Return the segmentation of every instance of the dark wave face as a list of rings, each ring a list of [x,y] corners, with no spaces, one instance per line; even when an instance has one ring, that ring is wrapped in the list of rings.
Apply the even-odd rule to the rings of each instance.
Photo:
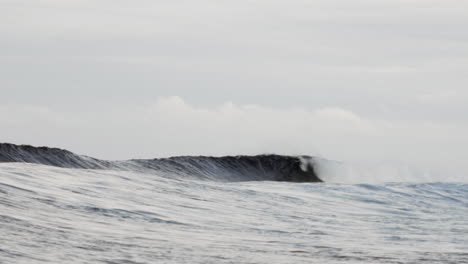
[[[213,157],[201,156],[188,156],[154,159],[137,159],[125,161],[108,161],[75,154],[69,151],[55,148],[0,143],[0,162],[13,162],[32,163],[67,168],[92,169],[109,169],[156,173],[160,175],[175,178],[179,177],[231,182],[240,181],[275,181],[298,182],[322,182],[316,173],[313,163],[313,157],[303,156],[296,157],[292,156],[270,155]]]

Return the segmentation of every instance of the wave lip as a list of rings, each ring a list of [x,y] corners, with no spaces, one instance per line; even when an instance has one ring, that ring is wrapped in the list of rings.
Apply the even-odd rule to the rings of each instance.
[[[155,159],[136,159],[124,161],[108,161],[80,155],[62,149],[45,147],[36,147],[28,145],[18,145],[7,143],[0,143],[0,162],[13,162],[32,163],[67,168],[90,169],[108,169],[149,172],[174,178],[194,178],[204,180],[210,180],[231,182],[244,181],[275,181],[298,182],[323,182],[316,173],[313,157],[305,156],[262,155],[250,156],[225,156],[221,157],[199,156],[185,156]]]

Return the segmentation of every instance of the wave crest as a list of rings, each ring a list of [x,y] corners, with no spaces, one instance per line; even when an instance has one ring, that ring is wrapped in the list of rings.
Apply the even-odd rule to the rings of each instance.
[[[67,168],[92,169],[109,169],[150,172],[170,177],[187,178],[233,182],[238,181],[276,181],[299,182],[321,182],[322,180],[317,176],[312,156],[305,156],[260,155],[254,156],[228,156],[220,157],[198,156],[185,156],[156,159],[136,159],[124,161],[108,161],[75,154],[67,150],[45,147],[35,147],[27,145],[18,145],[6,143],[0,143],[0,162],[15,162],[32,163]]]

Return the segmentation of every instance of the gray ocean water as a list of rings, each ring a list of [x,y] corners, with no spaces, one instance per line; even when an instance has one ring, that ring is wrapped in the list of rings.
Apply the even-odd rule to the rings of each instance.
[[[194,178],[174,178],[144,172],[63,168],[27,163],[0,163],[0,263],[269,263],[468,263],[468,184],[464,182],[401,182],[368,184],[336,183],[299,183],[262,181],[242,182],[224,182],[201,180]]]

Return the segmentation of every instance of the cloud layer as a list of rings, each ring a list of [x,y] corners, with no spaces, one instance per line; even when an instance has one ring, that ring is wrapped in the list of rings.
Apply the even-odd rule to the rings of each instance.
[[[468,115],[468,38],[468,2],[456,0],[355,0],[281,1],[277,0],[201,1],[165,0],[112,0],[0,0],[0,141],[64,147],[80,153],[106,158],[149,157],[188,154],[254,154],[268,152],[291,154],[318,154],[330,159],[366,161],[404,161],[427,167],[464,169],[466,160]]]
[[[155,97],[178,95],[197,105],[211,107],[231,100],[241,104],[257,104],[272,107],[299,107],[313,109],[337,106],[374,119],[401,119],[434,122],[467,122],[468,102],[468,34],[464,34],[468,25],[468,2],[455,0],[405,1],[385,0],[373,1],[363,0],[353,1],[331,0],[305,1],[301,0],[283,1],[260,0],[220,1],[203,0],[197,1],[165,0],[119,1],[0,0],[0,81],[1,103],[13,104],[43,104],[54,108],[79,110],[83,105],[96,110],[124,104],[150,104]]]

